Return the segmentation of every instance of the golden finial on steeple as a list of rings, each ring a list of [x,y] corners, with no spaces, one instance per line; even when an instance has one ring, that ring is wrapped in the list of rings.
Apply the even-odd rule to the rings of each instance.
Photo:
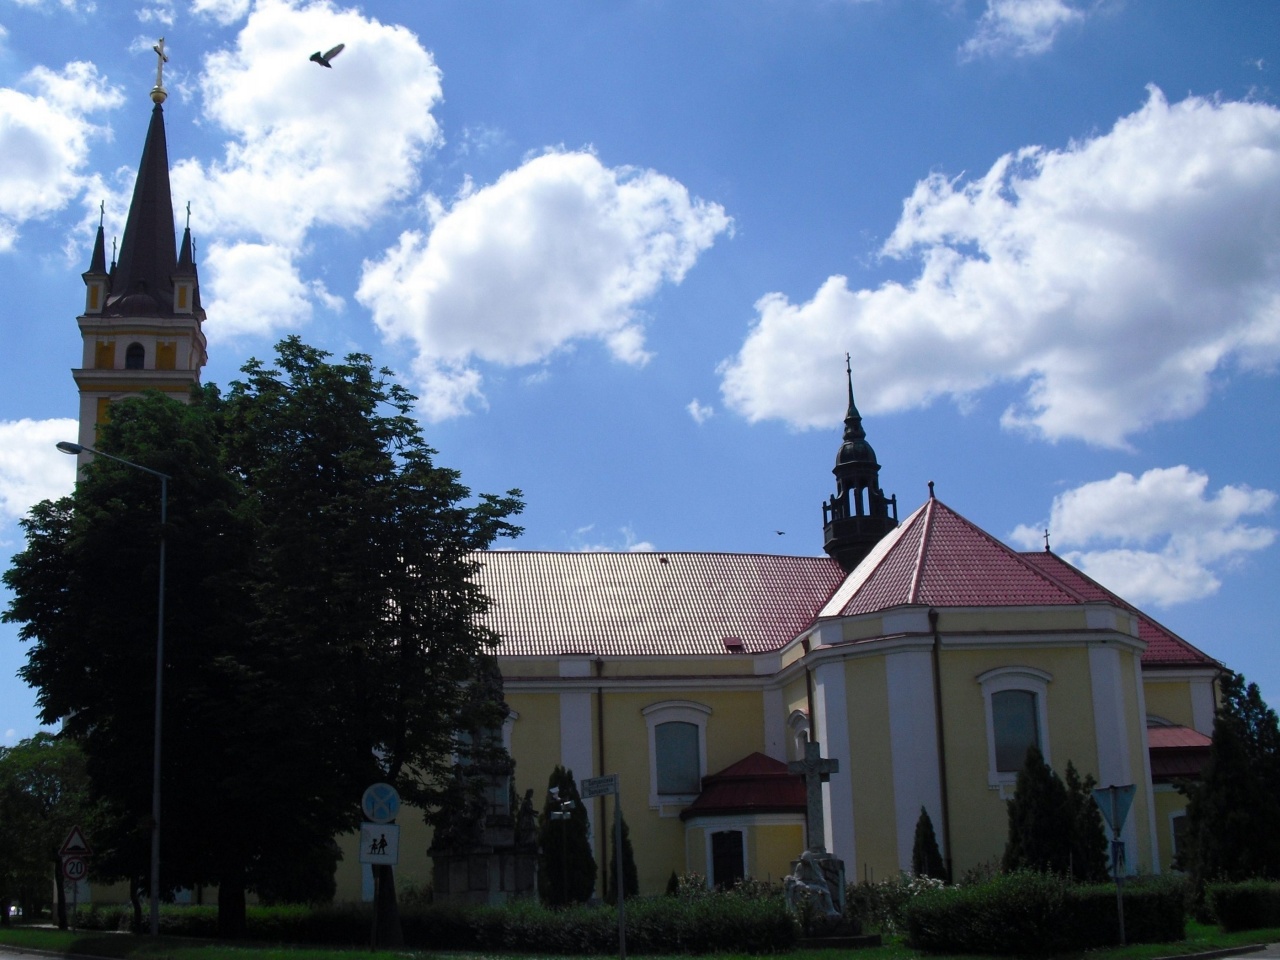
[[[155,104],[162,104],[167,97],[167,92],[163,85],[163,65],[170,59],[164,51],[165,40],[162,36],[153,48],[158,57],[156,83],[151,92],[151,98]]]

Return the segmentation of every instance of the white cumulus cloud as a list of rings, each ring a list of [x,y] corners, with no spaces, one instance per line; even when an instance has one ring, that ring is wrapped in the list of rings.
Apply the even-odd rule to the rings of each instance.
[[[83,192],[90,179],[82,172],[88,160],[89,140],[103,130],[85,118],[89,114],[116,107],[124,100],[118,88],[110,86],[91,63],[69,62],[60,72],[36,66],[20,82],[30,93],[11,88],[0,88],[0,155],[6,159],[0,165],[0,253],[11,248],[23,223],[58,211]]]
[[[590,152],[553,151],[531,159],[493,184],[465,192],[448,207],[436,197],[431,200],[434,222],[429,234],[409,230],[379,260],[366,262],[356,298],[370,310],[386,338],[412,341],[419,353],[414,369],[426,414],[434,420],[457,415],[484,399],[476,360],[513,367],[534,364],[582,339],[602,342],[617,360],[636,365],[647,361],[640,306],[665,283],[679,283],[701,254],[732,222],[719,205],[692,198],[682,184],[651,170],[606,167]]]
[[[1188,417],[1204,407],[1213,376],[1240,366],[1269,371],[1280,356],[1280,110],[1268,104],[1189,98],[1173,106],[1153,88],[1144,106],[1103,134],[1056,150],[1032,146],[1000,158],[985,175],[971,180],[933,175],[918,183],[882,253],[888,257],[916,259],[920,271],[910,283],[887,282],[875,289],[851,289],[843,276],[831,276],[808,301],[796,304],[776,291],[758,300],[756,321],[737,355],[721,364],[722,390],[727,406],[752,421],[774,418],[800,428],[828,426],[843,408],[839,378],[829,374],[836,348],[853,352],[859,400],[864,411],[902,410],[948,396],[963,403],[997,381],[1014,382],[1026,388],[1021,402],[1004,411],[1003,424],[1052,440],[1075,438],[1115,448],[1154,423]]]
[[[225,26],[236,22],[244,18],[248,13],[250,5],[249,0],[192,0],[191,7],[192,12],[198,15],[206,16]]]
[[[1215,594],[1221,583],[1219,574],[1254,552],[1273,545],[1278,531],[1255,521],[1273,509],[1278,497],[1274,491],[1227,485],[1210,494],[1208,477],[1183,465],[1149,470],[1140,476],[1122,472],[1109,479],[1085,484],[1055,497],[1047,524],[1055,551],[1099,582],[1134,604],[1152,603],[1166,606]],[[1046,524],[1017,526],[1009,540],[1025,549],[1035,549]]]
[[[301,4],[292,0],[258,0],[230,48],[206,56],[200,80],[209,120],[229,135],[223,156],[207,164],[191,158],[174,164],[171,177],[176,195],[193,198],[195,226],[204,240],[222,244],[223,254],[213,309],[239,308],[223,301],[260,282],[251,272],[235,273],[238,265],[249,271],[261,263],[260,256],[231,257],[228,252],[243,243],[286,252],[304,248],[308,232],[321,225],[361,229],[416,186],[421,159],[442,140],[432,112],[442,99],[441,72],[415,35],[403,26],[386,24],[323,0]],[[290,258],[287,283],[273,299],[275,307],[313,288]],[[243,15],[243,6],[232,2],[204,2],[198,10],[227,23]],[[318,42],[327,47],[341,39],[346,47],[328,70],[308,60]],[[297,302],[284,310],[297,317],[308,313]],[[273,273],[283,264],[278,256],[272,256]]]
[[[989,0],[974,35],[961,47],[961,56],[965,59],[1006,54],[1016,56],[1040,55],[1050,49],[1058,32],[1064,25],[1083,20],[1085,15],[1082,10],[1062,0]]]
[[[11,520],[23,517],[34,503],[70,494],[74,486],[76,459],[57,450],[56,443],[66,440],[74,441],[78,434],[77,420],[60,418],[47,420],[22,419],[15,421],[0,421],[0,516]]]

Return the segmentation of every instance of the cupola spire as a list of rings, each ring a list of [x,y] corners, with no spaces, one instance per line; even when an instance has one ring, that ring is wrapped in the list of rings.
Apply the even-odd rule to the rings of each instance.
[[[879,540],[898,525],[896,497],[886,498],[879,484],[879,467],[874,450],[868,442],[854,398],[850,356],[846,353],[846,370],[848,386],[848,404],[844,424],[843,440],[833,470],[837,487],[836,493],[823,504],[824,528],[824,550],[847,571],[853,570]]]

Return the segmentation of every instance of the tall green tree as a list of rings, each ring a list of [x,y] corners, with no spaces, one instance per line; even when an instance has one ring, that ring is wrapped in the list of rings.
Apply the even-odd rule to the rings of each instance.
[[[1008,837],[1003,857],[1004,870],[1025,869],[1063,874],[1068,873],[1070,858],[1070,821],[1065,788],[1061,780],[1045,761],[1039,749],[1033,746],[1028,749],[1026,761],[1017,776],[1014,794],[1008,803]]]
[[[522,508],[518,492],[473,498],[455,471],[437,467],[412,415],[414,398],[362,354],[338,362],[292,338],[279,343],[274,366],[252,360],[224,397],[213,386],[197,390],[188,406],[154,395],[117,403],[96,442],[99,449],[171,475],[169,500],[161,879],[166,887],[218,883],[220,924],[225,935],[243,930],[245,893],[324,889],[324,877],[298,884],[290,872],[328,870],[330,839],[358,822],[360,793],[373,781],[391,781],[406,799],[432,812],[447,785],[464,689],[483,663],[495,640],[477,623],[487,601],[473,580],[477,551],[518,530],[509,520]],[[84,744],[93,786],[118,824],[102,865],[138,885],[146,879],[158,517],[156,479],[101,458],[89,465],[72,499],[36,506],[25,525],[29,542],[4,578],[16,595],[4,617],[22,624],[22,637],[33,643],[22,675],[35,686],[45,722],[66,718],[69,733]],[[381,911],[394,910],[394,888],[387,869],[379,886]]]
[[[1073,763],[1069,761],[1065,773],[1064,782],[1068,812],[1071,825],[1070,873],[1073,879],[1083,882],[1101,882],[1107,880],[1109,873],[1108,839],[1101,812],[1093,798],[1093,790],[1097,785],[1096,778],[1091,774],[1081,777]]]
[[[538,885],[541,899],[552,907],[587,902],[594,890],[597,867],[589,840],[589,818],[579,794],[572,771],[557,765],[549,778],[546,800],[539,818],[539,837]]]
[[[1188,827],[1179,865],[1199,881],[1280,878],[1280,834],[1274,826],[1280,821],[1280,729],[1275,712],[1264,702],[1256,684],[1246,682],[1242,675],[1228,671],[1220,677],[1220,702],[1215,714],[1209,760],[1198,783],[1186,784]]]
[[[0,747],[0,897],[7,926],[9,902],[17,899],[29,917],[47,900],[47,891],[56,890],[56,917],[59,927],[67,927],[65,889],[62,878],[60,848],[73,827],[79,826],[93,834],[84,756],[73,741],[42,732],[11,747]]]
[[[912,856],[912,873],[917,876],[923,876],[944,880],[948,879],[947,873],[931,819],[926,809],[922,805],[915,829]]]

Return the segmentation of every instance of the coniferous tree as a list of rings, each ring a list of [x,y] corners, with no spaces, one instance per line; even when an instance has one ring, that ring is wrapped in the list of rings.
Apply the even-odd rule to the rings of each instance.
[[[926,809],[922,805],[915,829],[912,857],[912,873],[917,876],[929,877],[943,880],[947,879],[945,865],[939,847],[933,825]]]
[[[1004,870],[1025,869],[1062,874],[1069,872],[1071,848],[1071,819],[1066,790],[1061,780],[1045,761],[1039,749],[1033,745],[1028,751],[1023,769],[1018,773],[1013,797],[1008,803],[1008,838],[1003,858]]]
[[[628,827],[624,816],[621,823],[622,845],[622,858],[624,899],[628,899],[637,895],[639,891],[638,873]],[[606,888],[605,900],[610,904],[617,904],[617,851],[615,843],[611,852]]]
[[[594,890],[597,867],[590,845],[588,814],[579,795],[573,772],[558,764],[549,778],[547,797],[539,819],[539,840],[538,883],[541,899],[552,906],[564,906],[574,903],[586,903]]]
[[[1210,757],[1199,782],[1183,788],[1189,799],[1187,810],[1188,828],[1179,866],[1188,870],[1197,881],[1246,879],[1256,877],[1280,879],[1280,832],[1275,828],[1280,819],[1280,733],[1275,712],[1263,701],[1258,687],[1232,671],[1222,674],[1220,703],[1215,713]]]
[[[1101,813],[1091,793],[1098,783],[1092,773],[1081,778],[1073,763],[1069,761],[1066,768],[1065,781],[1066,795],[1071,825],[1071,850],[1070,855],[1071,877],[1082,882],[1102,882],[1108,878],[1109,870],[1108,840]]]

